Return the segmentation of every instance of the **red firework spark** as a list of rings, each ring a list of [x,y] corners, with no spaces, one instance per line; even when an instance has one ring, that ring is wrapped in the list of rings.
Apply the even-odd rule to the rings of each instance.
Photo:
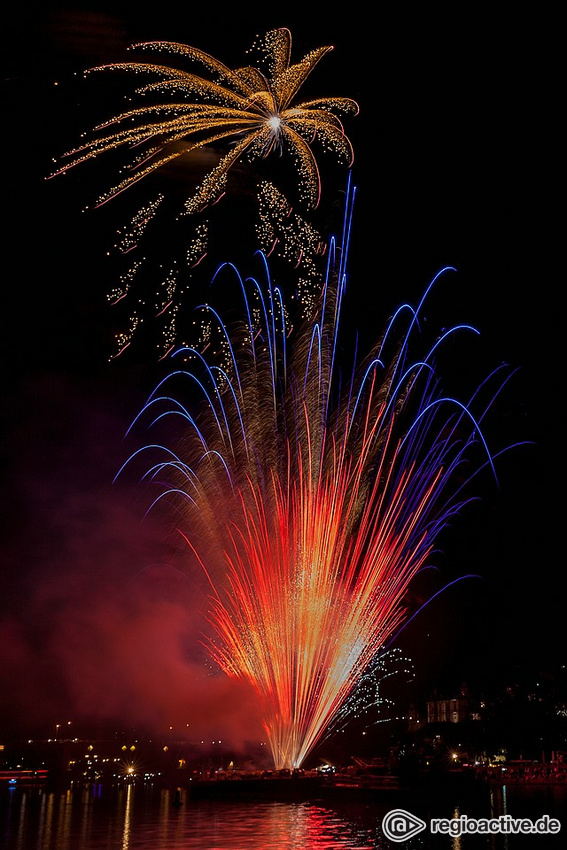
[[[281,295],[268,279],[265,287],[235,275],[245,296],[245,323],[231,334],[220,322],[219,333],[226,356],[224,366],[211,365],[194,349],[181,349],[174,356],[190,365],[172,372],[151,396],[142,414],[156,409],[183,416],[185,435],[177,451],[153,444],[135,453],[154,451],[163,457],[146,474],[161,488],[157,501],[182,508],[180,530],[206,574],[212,588],[210,618],[215,635],[208,643],[211,656],[227,675],[246,681],[257,695],[276,768],[298,767],[325,733],[373,661],[409,617],[405,599],[410,582],[425,565],[441,528],[465,504],[462,459],[481,450],[476,467],[493,464],[478,426],[486,410],[475,420],[469,407],[439,393],[431,352],[415,363],[408,356],[409,335],[417,328],[417,312],[404,305],[397,318],[410,314],[407,330],[386,362],[384,356],[394,321],[361,373],[332,405],[331,398],[336,382],[335,350],[344,280],[344,253],[338,267],[330,270],[318,315],[301,329],[289,331]],[[204,400],[194,417],[161,387],[188,377]]]

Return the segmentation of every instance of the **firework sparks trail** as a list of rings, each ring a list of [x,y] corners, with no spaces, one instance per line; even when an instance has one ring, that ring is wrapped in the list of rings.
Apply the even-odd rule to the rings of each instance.
[[[234,275],[244,294],[245,322],[232,333],[218,320],[224,355],[223,366],[215,365],[194,350],[179,349],[172,360],[179,365],[158,386],[135,421],[150,418],[154,427],[175,416],[183,418],[184,438],[176,450],[154,443],[137,450],[125,466],[155,453],[157,459],[143,477],[160,491],[153,503],[179,513],[179,529],[211,585],[209,620],[215,634],[208,643],[210,654],[224,672],[247,682],[257,695],[276,767],[296,768],[342,714],[358,683],[409,618],[406,596],[411,581],[426,565],[440,531],[469,499],[464,489],[481,467],[495,468],[479,426],[492,401],[474,415],[471,408],[481,399],[478,390],[468,405],[441,394],[432,356],[447,335],[475,329],[462,325],[445,332],[421,360],[410,360],[409,339],[419,332],[419,311],[404,304],[395,315],[375,351],[360,370],[354,370],[346,388],[338,386],[337,335],[343,294],[353,192],[349,189],[342,249],[330,244],[328,274],[318,315],[301,329],[290,329],[281,295],[271,284],[267,262],[262,257],[265,287],[254,278],[242,279],[234,266],[224,266],[221,273]],[[186,381],[202,398],[203,405],[194,417],[169,390],[179,381]],[[391,343],[398,324],[409,316],[398,342]],[[464,461],[472,458],[474,471],[465,471]]]
[[[166,356],[177,341],[178,314],[188,280],[209,251],[210,212],[228,190],[228,176],[244,163],[247,168],[249,188],[258,205],[259,217],[256,229],[262,248],[300,268],[297,282],[299,299],[305,303],[311,287],[321,288],[322,275],[317,256],[326,243],[273,184],[249,168],[267,160],[272,164],[284,157],[291,162],[300,206],[307,212],[317,208],[322,191],[318,157],[321,151],[350,167],[354,153],[339,116],[358,114],[358,105],[351,98],[332,96],[301,98],[298,94],[317,65],[333,48],[327,45],[310,51],[299,62],[291,62],[292,39],[288,28],[267,31],[252,47],[258,64],[234,69],[196,47],[177,43],[156,41],[133,45],[131,49],[148,55],[165,54],[184,65],[181,69],[149,60],[118,62],[91,69],[88,73],[110,71],[145,79],[133,91],[138,103],[95,127],[90,136],[59,159],[52,176],[61,175],[81,164],[115,152],[124,153],[126,162],[122,174],[94,203],[98,207],[179,160],[189,176],[195,167],[199,173],[197,184],[188,190],[178,219],[184,224],[167,228],[167,244],[181,230],[184,249],[175,248],[176,258],[154,272],[160,278],[157,291],[149,298],[137,295],[146,278],[147,258],[137,255],[107,297],[115,305],[127,298],[126,328],[116,335],[116,357],[125,350],[148,317],[162,327],[161,355]],[[114,251],[132,260],[131,251],[137,253],[155,217],[163,213],[166,197],[162,192],[144,204],[118,233]]]
[[[312,147],[315,140],[349,164],[353,160],[352,148],[336,113],[357,114],[358,106],[352,99],[341,97],[322,97],[296,101],[297,93],[320,60],[334,48],[326,46],[310,51],[299,63],[291,64],[291,34],[286,28],[268,31],[255,47],[265,57],[266,71],[252,66],[233,70],[207,53],[188,45],[160,41],[134,45],[134,49],[152,50],[182,57],[189,62],[198,62],[215,80],[188,71],[149,62],[125,62],[106,65],[91,70],[118,70],[157,77],[157,81],[147,83],[136,90],[138,96],[165,95],[165,101],[127,110],[96,128],[95,138],[72,150],[63,158],[67,160],[55,173],[60,173],[82,162],[123,146],[137,151],[129,175],[98,198],[99,205],[175,159],[224,139],[235,139],[235,144],[210,171],[196,191],[186,202],[187,213],[193,212],[217,200],[224,190],[228,172],[243,156],[253,160],[265,158],[274,150],[288,150],[296,164],[304,201],[309,208],[316,207],[320,196],[320,175]]]
[[[396,708],[394,701],[384,696],[384,683],[393,677],[402,678],[409,684],[415,676],[413,663],[410,658],[406,657],[398,647],[393,647],[377,654],[356,682],[345,701],[341,705],[330,721],[326,736],[344,730],[354,717],[367,719],[366,728],[395,719],[394,709]]]

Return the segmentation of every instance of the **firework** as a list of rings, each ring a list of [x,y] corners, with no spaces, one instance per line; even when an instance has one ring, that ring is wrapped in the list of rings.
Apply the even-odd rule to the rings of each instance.
[[[225,189],[227,172],[244,156],[253,161],[266,157],[274,151],[288,151],[296,163],[304,203],[309,207],[317,206],[320,193],[319,169],[312,148],[315,141],[349,163],[352,159],[352,148],[336,113],[356,113],[358,108],[352,99],[340,97],[325,97],[296,101],[298,92],[313,69],[333,47],[327,46],[312,50],[299,63],[291,64],[291,35],[287,29],[276,29],[267,33],[256,47],[265,56],[267,75],[259,68],[249,67],[232,70],[213,57],[191,46],[166,42],[148,42],[133,47],[169,53],[200,64],[214,79],[209,79],[184,70],[147,62],[114,63],[102,67],[152,76],[158,79],[137,88],[136,95],[165,97],[165,101],[127,110],[96,128],[99,135],[65,155],[66,162],[59,172],[120,147],[136,148],[136,158],[130,165],[130,174],[98,198],[99,205],[171,161],[229,138],[236,143],[208,173],[204,181],[186,202],[186,212],[193,212],[215,201]]]
[[[315,151],[327,152],[349,166],[353,160],[352,148],[339,116],[358,112],[357,103],[346,97],[299,98],[299,92],[313,70],[332,47],[315,48],[296,64],[291,62],[291,35],[287,29],[274,29],[256,42],[251,51],[258,55],[258,65],[232,69],[210,55],[192,46],[167,42],[151,42],[134,45],[132,50],[167,54],[185,63],[185,70],[149,61],[130,61],[110,64],[90,70],[130,73],[148,80],[133,92],[141,105],[125,110],[94,128],[92,137],[63,156],[54,173],[59,174],[85,162],[116,150],[128,152],[127,175],[119,179],[95,201],[98,207],[176,160],[199,168],[204,178],[187,193],[181,218],[192,217],[199,231],[189,236],[183,227],[183,238],[199,245],[198,257],[190,250],[181,270],[173,263],[159,289],[170,289],[166,302],[157,304],[154,317],[165,317],[163,352],[168,352],[175,337],[175,313],[187,284],[178,284],[207,252],[204,215],[226,193],[228,176],[239,164],[249,166],[267,159],[276,163],[283,155],[293,164],[300,203],[308,211],[318,206],[322,185]],[[251,189],[262,207],[258,226],[263,233],[261,241],[279,241],[278,253],[305,270],[301,285],[313,278],[313,245],[322,239],[299,224],[291,235],[289,225],[278,229],[282,207],[281,190],[257,176],[251,178]],[[157,214],[163,209],[164,196],[160,194],[137,211],[128,226],[119,233],[114,249],[122,255],[135,250]],[[140,297],[129,315],[129,328],[117,336],[117,354],[127,348],[147,309],[145,299]],[[141,260],[136,260],[115,289],[119,291],[130,289],[134,279],[140,277]],[[288,200],[283,199],[287,219],[291,213]],[[117,304],[114,289],[108,298]],[[203,73],[193,73],[195,64]]]
[[[154,391],[135,423],[148,419],[156,428],[175,419],[182,423],[183,439],[174,449],[154,442],[137,450],[126,464],[154,457],[143,478],[158,490],[151,507],[163,506],[176,516],[179,530],[211,586],[209,652],[224,673],[247,682],[257,696],[276,767],[297,768],[320,739],[343,718],[361,680],[375,669],[378,659],[412,613],[406,601],[409,584],[428,562],[441,529],[469,501],[465,491],[474,472],[464,473],[466,459],[476,471],[485,466],[495,469],[479,426],[491,403],[487,402],[475,417],[472,408],[481,401],[477,391],[468,405],[441,393],[433,356],[448,336],[475,330],[461,325],[448,330],[421,359],[410,358],[410,343],[419,332],[419,312],[404,304],[393,318],[374,353],[342,384],[337,359],[337,335],[344,289],[350,218],[347,208],[341,250],[330,244],[328,274],[317,314],[301,327],[290,328],[281,292],[271,282],[266,258],[259,254],[265,280],[242,279],[234,266],[226,266],[218,273],[233,275],[243,294],[244,321],[229,332],[211,306],[202,308],[217,320],[217,336],[207,359],[193,349],[179,349],[172,358],[175,367]],[[202,399],[194,408],[183,404],[177,392],[183,382]]]
[[[377,724],[389,722],[396,719],[394,701],[385,697],[383,691],[386,680],[396,677],[408,684],[414,679],[414,668],[411,659],[405,656],[398,647],[393,647],[378,654],[368,666],[357,680],[347,698],[339,707],[331,719],[326,730],[326,736],[344,731],[354,718],[363,718],[365,730]]]

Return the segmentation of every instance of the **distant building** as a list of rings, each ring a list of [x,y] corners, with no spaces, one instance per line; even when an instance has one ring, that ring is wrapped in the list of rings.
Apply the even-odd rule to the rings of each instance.
[[[449,698],[435,698],[427,702],[427,723],[458,723],[469,720],[477,720],[481,718],[476,704],[472,704],[467,690],[464,686],[459,694],[460,695]]]

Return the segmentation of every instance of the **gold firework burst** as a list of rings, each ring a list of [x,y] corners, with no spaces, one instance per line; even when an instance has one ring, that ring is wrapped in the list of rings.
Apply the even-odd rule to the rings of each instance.
[[[224,191],[229,170],[239,161],[253,162],[266,157],[275,150],[290,154],[296,164],[301,200],[311,209],[317,206],[320,195],[319,170],[313,148],[315,142],[349,164],[353,161],[352,147],[337,114],[357,114],[358,106],[352,99],[341,97],[323,97],[299,101],[296,96],[316,64],[333,48],[329,46],[314,49],[297,63],[291,64],[291,35],[288,29],[276,29],[268,32],[254,47],[264,55],[265,70],[250,66],[233,70],[207,53],[191,46],[168,42],[147,42],[132,47],[171,53],[200,64],[210,76],[200,76],[189,71],[146,62],[124,62],[102,66],[91,70],[120,70],[158,77],[135,90],[140,97],[167,97],[166,101],[129,109],[95,128],[93,138],[66,154],[57,173],[119,147],[135,147],[136,155],[127,175],[97,199],[100,205],[168,163],[208,146],[229,141],[230,146],[187,200],[185,207],[188,213],[197,212],[217,200]]]

